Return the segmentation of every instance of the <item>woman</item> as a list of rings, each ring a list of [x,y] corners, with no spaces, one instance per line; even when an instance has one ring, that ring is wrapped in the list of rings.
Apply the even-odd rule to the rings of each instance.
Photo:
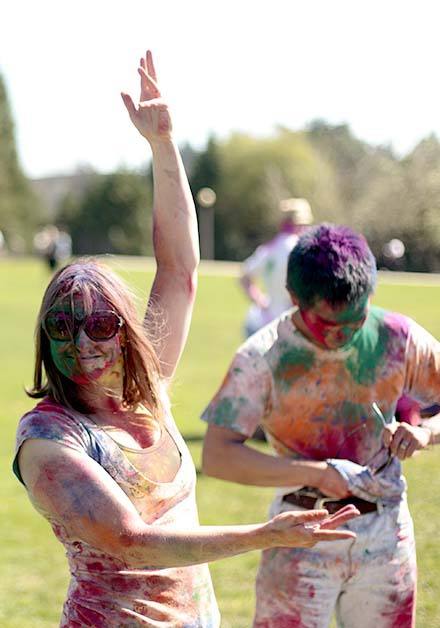
[[[92,260],[80,260],[60,270],[54,276],[45,293],[37,323],[34,387],[29,396],[42,398],[35,408],[23,417],[18,428],[15,472],[26,488],[35,507],[49,520],[56,535],[66,548],[72,577],[61,620],[62,627],[107,627],[135,626],[218,627],[219,617],[206,562],[254,549],[281,546],[310,546],[321,540],[351,538],[352,533],[332,530],[358,513],[351,507],[330,518],[327,512],[285,513],[264,524],[206,528],[198,524],[194,493],[195,475],[189,452],[171,416],[166,387],[174,372],[186,340],[195,293],[198,244],[195,210],[182,164],[172,137],[171,117],[159,91],[150,51],[140,64],[141,92],[138,107],[127,94],[121,94],[133,124],[152,146],[154,182],[153,236],[157,267],[144,325],[138,322],[132,297],[124,284],[111,271]],[[167,333],[163,329],[149,338],[147,331],[159,314],[166,319]]]

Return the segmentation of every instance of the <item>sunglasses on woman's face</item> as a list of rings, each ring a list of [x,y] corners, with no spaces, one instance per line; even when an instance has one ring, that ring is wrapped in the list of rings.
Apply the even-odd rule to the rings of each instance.
[[[73,341],[76,337],[82,328],[88,337],[94,341],[104,341],[109,340],[115,336],[123,324],[123,319],[115,312],[107,310],[96,311],[82,318],[76,318],[72,313],[59,311],[49,313],[44,320],[43,328],[50,339],[57,341]]]

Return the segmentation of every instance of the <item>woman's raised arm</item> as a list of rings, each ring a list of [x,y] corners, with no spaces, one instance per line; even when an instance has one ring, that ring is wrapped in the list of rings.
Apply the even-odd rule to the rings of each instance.
[[[165,315],[167,329],[161,331],[156,343],[164,378],[169,378],[173,375],[186,341],[189,329],[196,290],[199,253],[197,222],[194,204],[183,164],[172,134],[172,123],[170,113],[159,89],[151,52],[147,51],[145,58],[141,59],[139,70],[141,82],[140,102],[136,106],[129,94],[121,94],[133,124],[150,143],[153,159],[154,193],[153,216],[153,242],[157,268],[146,316],[147,321],[159,313]]]

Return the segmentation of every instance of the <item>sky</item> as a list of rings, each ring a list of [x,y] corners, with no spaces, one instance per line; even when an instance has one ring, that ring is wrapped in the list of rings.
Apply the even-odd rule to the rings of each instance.
[[[71,173],[76,169],[90,166],[103,173],[119,167],[141,167],[149,158],[149,148],[130,123],[119,94],[122,89],[138,97],[137,62],[148,46],[154,53],[160,86],[172,110],[176,139],[201,149],[211,133],[222,139],[237,130],[259,136],[271,135],[278,124],[298,130],[317,117],[333,124],[348,123],[358,137],[372,144],[390,144],[400,156],[411,150],[422,138],[433,132],[440,136],[439,26],[440,3],[426,0],[224,0],[220,2],[208,0],[77,0],[71,3],[60,0],[4,0],[0,23],[0,71],[6,84],[14,121],[19,159],[26,174],[33,178]]]

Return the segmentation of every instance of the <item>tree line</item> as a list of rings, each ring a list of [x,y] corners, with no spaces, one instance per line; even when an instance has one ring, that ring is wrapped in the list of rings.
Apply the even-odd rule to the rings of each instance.
[[[223,260],[243,260],[260,243],[275,234],[279,223],[278,201],[291,196],[304,197],[310,201],[316,222],[326,221],[346,224],[365,234],[381,266],[387,264],[383,246],[393,238],[404,242],[405,252],[402,268],[415,271],[440,271],[440,143],[434,135],[425,138],[408,154],[402,157],[395,154],[391,147],[371,145],[357,138],[347,125],[332,125],[317,119],[300,132],[279,126],[270,137],[259,138],[243,133],[235,133],[226,138],[211,137],[204,148],[197,151],[187,144],[182,151],[194,197],[202,187],[210,187],[217,193],[214,214],[215,258]],[[152,254],[151,232],[152,178],[150,169],[147,165],[143,172],[123,170],[105,175],[91,173],[82,193],[72,192],[59,204],[57,219],[71,232],[74,254],[112,253],[119,254]],[[13,230],[29,242],[29,234],[44,217],[44,210],[30,193],[28,183],[18,164],[13,137],[13,126],[4,87],[0,79],[0,228],[6,236]]]

